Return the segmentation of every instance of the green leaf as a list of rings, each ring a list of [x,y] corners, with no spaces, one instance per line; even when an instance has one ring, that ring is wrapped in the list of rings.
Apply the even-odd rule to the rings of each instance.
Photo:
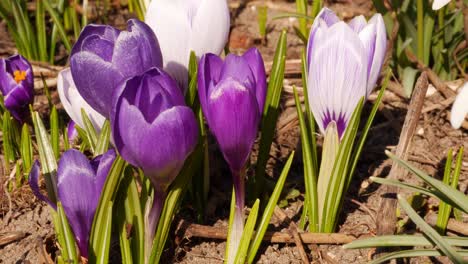
[[[432,246],[432,243],[427,237],[419,235],[388,235],[384,236],[380,236],[369,238],[356,240],[347,244],[342,247],[345,249],[355,249],[366,248],[385,247],[389,247],[426,246]],[[453,246],[468,247],[468,238],[454,237],[444,236],[443,239],[445,239],[449,245]]]
[[[33,151],[30,132],[29,131],[29,127],[27,124],[23,124],[21,136],[21,146],[20,150],[21,156],[23,163],[23,171],[25,172],[29,172],[31,168],[33,161]]]
[[[41,167],[42,173],[45,179],[48,196],[52,203],[56,203],[57,199],[57,181],[56,177],[57,167],[57,161],[50,142],[48,134],[40,117],[38,112],[32,112],[32,117],[38,149],[38,151],[41,163]]]
[[[445,203],[441,200],[439,204],[439,209],[435,228],[441,235],[445,234],[445,230],[448,223],[449,218],[452,207],[449,204]],[[448,153],[446,161],[444,170],[443,183],[448,185],[450,183],[451,169],[453,156],[451,148]]]
[[[101,258],[101,253],[105,252],[106,241],[103,236],[108,234],[110,235],[112,225],[106,223],[112,215],[112,210],[109,214],[109,207],[112,208],[112,204],[115,198],[120,182],[123,176],[123,173],[126,163],[120,156],[117,156],[106,179],[103,189],[101,193],[100,200],[96,210],[90,235],[89,254],[89,263],[97,263],[98,259],[96,258]]]
[[[67,258],[65,258],[66,262],[69,263],[78,263],[78,259],[75,240],[73,232],[72,232],[70,227],[66,216],[62,206],[60,202],[58,202],[57,205],[57,211],[59,222],[60,223],[57,223],[61,225],[60,230],[63,231],[63,242],[65,243],[60,245],[63,247],[62,251],[66,251]]]
[[[112,222],[112,216],[113,202],[108,200],[105,207],[105,212],[103,212],[102,219],[103,219],[102,223],[106,228],[102,229],[103,233],[99,233],[95,246],[96,262],[89,262],[92,263],[103,264],[107,264],[109,259],[110,244],[111,240]]]
[[[307,0],[296,0],[296,9],[298,14],[308,15],[307,14]],[[308,30],[307,23],[308,21],[304,18],[299,18],[299,29],[300,33],[304,36],[307,36],[308,35]],[[306,44],[307,42],[307,37],[306,37],[305,42]]]
[[[419,73],[419,71],[409,66],[404,68],[403,73],[402,80],[402,84],[404,89],[404,93],[407,98],[410,98],[412,93],[417,74]]]
[[[319,210],[317,198],[317,170],[313,161],[315,145],[311,145],[310,138],[315,138],[315,136],[309,136],[308,127],[306,124],[297,92],[294,86],[294,93],[296,108],[298,115],[299,122],[301,134],[301,139],[303,159],[304,172],[305,194],[305,199],[307,203],[305,201],[303,208],[303,214],[307,213],[309,220],[309,230],[312,232],[317,232],[319,223],[318,210]]]
[[[398,199],[401,207],[403,208],[414,223],[421,229],[431,242],[438,246],[439,249],[455,263],[464,263],[463,259],[456,250],[449,245],[446,240],[441,237],[437,232],[437,231],[432,228],[425,222],[423,218],[419,216],[404,198],[398,195]]]
[[[260,220],[258,227],[250,245],[248,252],[248,264],[253,263],[259,247],[266,231],[270,222],[271,217],[274,213],[274,209],[277,203],[282,191],[294,157],[295,152],[293,151],[290,155],[285,165],[277,182],[274,190],[271,196]]]
[[[229,262],[229,253],[231,237],[233,233],[233,225],[234,221],[236,204],[235,199],[235,192],[234,187],[232,190],[231,201],[229,217],[228,226],[228,233],[226,243],[225,253],[224,262],[226,264]]]
[[[110,124],[108,120],[106,120],[103,125],[100,133],[99,138],[96,143],[96,145],[94,155],[95,156],[101,155],[107,152],[110,140],[111,133],[110,128]]]
[[[407,189],[416,192],[424,194],[433,197],[437,198],[441,194],[436,190],[426,189],[426,188],[411,184],[403,182],[397,180],[382,178],[374,177],[370,177],[369,179],[374,182],[381,184],[385,184]]]
[[[188,90],[186,94],[186,101],[187,105],[192,107],[193,109],[198,94],[197,91],[197,82],[198,64],[196,55],[194,51],[191,51],[190,55],[189,66],[189,85]]]
[[[250,243],[253,235],[256,222],[258,215],[260,199],[257,199],[252,207],[246,222],[237,253],[234,263],[245,263],[245,259],[246,259]]]
[[[322,222],[322,218],[323,212],[327,209],[324,206],[324,202],[327,192],[332,188],[328,185],[334,182],[331,178],[333,174],[333,169],[339,149],[340,145],[337,126],[335,122],[333,121],[329,123],[326,129],[324,139],[322,150],[322,157],[320,166],[320,170],[317,185],[317,196],[319,215],[319,222]]]
[[[58,159],[60,155],[60,145],[59,122],[57,110],[55,106],[52,106],[50,117],[51,137],[52,148],[56,158]]]
[[[285,65],[286,53],[287,45],[286,47],[287,33],[284,29],[278,41],[276,52],[274,58],[268,86],[262,121],[261,128],[261,136],[255,178],[255,184],[254,197],[258,196],[264,184],[264,179],[265,169],[269,156],[271,145],[274,135],[276,123],[279,113],[279,106],[283,85]]]
[[[324,205],[324,209],[322,216],[322,220],[320,224],[320,231],[328,233],[333,232],[337,223],[337,216],[343,200],[345,191],[347,190],[347,183],[351,180],[347,177],[351,177],[348,170],[351,159],[351,154],[358,128],[362,109],[363,108],[364,98],[361,98],[356,107],[351,117],[342,139],[338,153],[328,187],[329,188],[326,194]]]
[[[82,118],[85,127],[83,128],[86,132],[86,137],[87,139],[92,152],[95,153],[96,149],[97,139],[97,133],[92,123],[84,109],[82,107],[81,112]]]
[[[62,22],[60,19],[59,15],[57,13],[52,7],[51,3],[49,1],[51,0],[43,0],[44,6],[47,11],[51,17],[56,27],[66,49],[69,53],[71,50],[71,45],[69,40],[63,27]]]
[[[423,257],[421,256],[431,257],[442,256],[442,255],[439,250],[427,249],[416,249],[412,250],[404,250],[387,254],[381,257],[370,262],[369,263],[369,264],[373,264],[384,263],[390,260],[400,258]],[[468,256],[468,251],[464,250],[460,250],[462,251],[458,251],[459,254],[463,256]],[[459,263],[463,263],[465,262],[461,262]]]
[[[12,143],[11,141],[10,130],[11,119],[9,111],[5,111],[4,115],[3,116],[3,126],[2,130],[3,134],[3,148],[6,172],[9,173],[10,169],[10,163],[14,158],[14,153]]]
[[[46,23],[44,6],[42,0],[37,0],[36,3],[36,19],[37,37],[37,41],[39,56],[39,60],[42,61],[46,62],[48,60],[47,53],[47,45],[46,32],[46,28],[45,21]]]
[[[439,181],[433,178],[428,175],[423,171],[419,169],[400,159],[388,151],[385,151],[386,155],[398,163],[398,164],[407,169],[424,181],[433,188],[439,192],[439,198],[446,202],[450,202],[466,213],[468,213],[468,196],[454,188]]]
[[[259,29],[259,33],[262,38],[263,38],[266,36],[267,30],[267,22],[268,10],[267,6],[263,5],[259,5],[258,7],[257,5],[257,20]]]

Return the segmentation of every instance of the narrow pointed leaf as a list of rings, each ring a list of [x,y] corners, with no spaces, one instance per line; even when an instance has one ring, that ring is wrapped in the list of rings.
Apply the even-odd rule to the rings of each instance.
[[[245,261],[254,230],[258,214],[260,200],[258,199],[257,199],[252,207],[246,222],[237,253],[234,263],[245,263]]]

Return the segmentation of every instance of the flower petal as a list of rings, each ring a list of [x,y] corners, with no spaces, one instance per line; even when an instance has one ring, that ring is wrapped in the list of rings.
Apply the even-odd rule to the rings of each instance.
[[[311,54],[313,47],[314,40],[314,36],[318,29],[320,28],[325,29],[331,26],[340,21],[340,20],[332,10],[325,7],[319,12],[319,13],[314,21],[310,31],[308,44],[307,47],[307,65],[310,65],[311,59]]]
[[[84,154],[74,149],[70,149],[63,154],[59,162],[57,172],[57,181],[58,197],[63,207],[68,220],[75,236],[78,247],[82,256],[88,257],[88,244],[89,236],[96,208],[99,201],[102,188],[115,156],[112,150],[90,162]]]
[[[51,202],[51,200],[40,192],[39,181],[40,170],[40,166],[39,161],[36,160],[33,165],[29,174],[28,181],[30,187],[34,194],[38,199],[43,201],[49,204],[52,208],[56,209],[57,208],[55,204]]]
[[[247,60],[242,56],[238,56],[233,54],[229,54],[225,59],[220,75],[220,81],[227,78],[234,78],[253,93],[255,94],[255,88],[256,82],[255,77],[249,64]],[[209,91],[209,95],[215,91]]]
[[[359,37],[363,43],[366,50],[368,61],[367,96],[371,93],[377,81],[380,74],[381,69],[384,62],[387,42],[385,25],[382,16],[379,14],[375,14],[369,21],[368,25],[359,33]]]
[[[309,95],[309,100],[312,112],[321,130],[323,134],[329,122],[333,120],[339,124],[338,120],[340,117],[347,123],[357,103],[361,97],[366,95],[367,67],[367,57],[363,46],[360,40],[350,27],[343,22],[338,22],[328,29],[316,31],[315,39],[319,44],[312,50],[311,59],[314,63],[310,66],[308,79]]]
[[[243,56],[249,65],[255,78],[256,85],[255,86],[256,91],[255,91],[260,113],[263,113],[264,105],[266,97],[267,86],[266,81],[266,76],[264,63],[261,55],[257,48],[250,48]]]
[[[148,25],[136,19],[130,19],[127,23],[127,31],[122,31],[118,37],[115,43],[112,60],[114,66],[123,76],[128,77],[140,74],[153,67],[162,67],[162,56],[158,41],[154,33]]]
[[[18,85],[10,91],[4,98],[4,102],[5,108],[9,110],[15,119],[22,122],[26,119],[29,114],[29,104],[31,104],[33,100],[33,94],[29,93],[27,88],[22,85]]]
[[[363,28],[367,25],[367,22],[364,16],[362,15],[361,15],[354,17],[348,24],[353,30],[353,31],[357,33],[361,32]]]
[[[198,90],[199,98],[203,111],[207,106],[207,98],[210,85],[217,84],[219,80],[220,73],[223,65],[223,60],[214,54],[206,54],[201,57],[199,62],[198,69]],[[204,112],[205,118],[209,119],[208,112]]]
[[[202,0],[204,1],[199,1],[200,3],[195,16],[192,22],[192,31],[190,43],[191,43],[191,50],[195,51],[197,57],[207,53],[213,53],[219,55],[223,50],[228,40],[230,27],[230,16],[227,1],[223,0]]]
[[[103,25],[90,24],[83,28],[77,41],[73,47],[71,53],[70,57],[79,52],[82,51],[90,50],[93,42],[87,42],[86,39],[90,36],[99,36],[103,40],[105,40],[111,43],[115,43],[115,41],[120,33],[120,31],[111,26]]]
[[[448,4],[451,1],[449,0],[434,0],[432,5],[432,9],[435,10],[437,10]]]
[[[186,89],[188,81],[188,68],[190,49],[190,41],[191,27],[188,14],[186,13],[187,7],[185,1],[179,0],[152,0],[149,6],[146,14],[145,21],[151,28],[154,32],[158,39],[163,56],[164,68],[171,76],[177,80],[182,90]]]
[[[452,127],[456,129],[460,128],[465,118],[468,113],[468,82],[465,82],[464,86],[461,89],[458,95],[457,96],[452,108],[450,119]]]
[[[209,95],[207,111],[209,111],[211,119],[208,125],[215,136],[226,160],[233,171],[238,171],[244,166],[246,162],[256,137],[261,114],[260,114],[255,94],[236,80],[230,78],[220,81],[217,90]]]
[[[100,114],[89,105],[83,98],[79,93],[74,83],[70,69],[71,68],[67,68],[59,72],[57,80],[57,89],[59,94],[60,100],[65,110],[70,117],[76,124],[82,128],[85,128],[84,123],[82,119],[81,110],[82,108],[86,112],[96,131],[99,133],[105,121],[105,117]]]
[[[80,94],[90,106],[102,115],[108,118],[112,100],[112,94],[117,84],[118,84],[125,78],[114,67],[111,63],[105,61],[98,56],[88,51],[83,51],[73,55],[70,60],[70,65],[73,79]]]

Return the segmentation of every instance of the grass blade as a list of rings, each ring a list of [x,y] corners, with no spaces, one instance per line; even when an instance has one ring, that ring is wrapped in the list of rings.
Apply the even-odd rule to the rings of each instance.
[[[65,243],[60,245],[63,247],[62,252],[64,249],[67,253],[68,258],[64,260],[68,263],[74,263],[78,264],[78,259],[75,240],[73,232],[72,232],[70,227],[66,216],[62,206],[60,202],[58,202],[57,207],[57,212],[59,220],[60,228],[63,232],[63,242]]]
[[[356,249],[365,248],[384,247],[388,247],[425,246],[432,246],[433,244],[427,237],[419,235],[388,235],[386,236],[380,236],[364,239],[356,240],[343,246],[344,249]],[[454,237],[444,236],[443,239],[445,239],[449,245],[453,246],[468,247],[468,238]]]
[[[246,222],[237,253],[234,263],[245,263],[245,261],[254,230],[258,215],[260,199],[257,199],[252,207]]]
[[[60,154],[60,145],[59,122],[57,110],[54,105],[52,107],[50,116],[50,120],[51,140],[52,148],[56,158],[58,159]]]
[[[283,169],[272,194],[261,218],[257,229],[254,237],[250,245],[248,252],[248,256],[247,261],[249,264],[253,262],[256,256],[259,247],[270,222],[271,217],[273,214],[279,198],[283,189],[283,187],[290,169],[294,156],[295,152],[293,151],[287,161]]]
[[[406,199],[398,195],[398,198],[400,205],[406,212],[411,219],[424,233],[434,244],[438,246],[439,249],[455,263],[464,263],[463,258],[456,251],[456,250],[449,245],[446,240],[441,237],[437,232],[437,231],[432,228],[425,222],[423,218],[418,215],[411,206],[406,200]]]

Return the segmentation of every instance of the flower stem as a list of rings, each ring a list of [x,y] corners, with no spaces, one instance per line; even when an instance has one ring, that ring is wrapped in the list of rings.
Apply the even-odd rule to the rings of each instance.
[[[234,186],[235,198],[235,203],[236,201],[234,216],[233,224],[231,234],[229,238],[228,259],[228,264],[233,264],[239,247],[244,227],[244,215],[243,211],[245,204],[245,190],[244,181],[245,169],[241,169],[240,171],[233,171],[232,174]]]
[[[154,197],[153,201],[149,200],[147,201],[145,211],[145,258],[147,262],[152,250],[153,242],[154,237],[156,229],[161,213],[163,207],[166,194],[164,188],[160,188],[154,187]]]

